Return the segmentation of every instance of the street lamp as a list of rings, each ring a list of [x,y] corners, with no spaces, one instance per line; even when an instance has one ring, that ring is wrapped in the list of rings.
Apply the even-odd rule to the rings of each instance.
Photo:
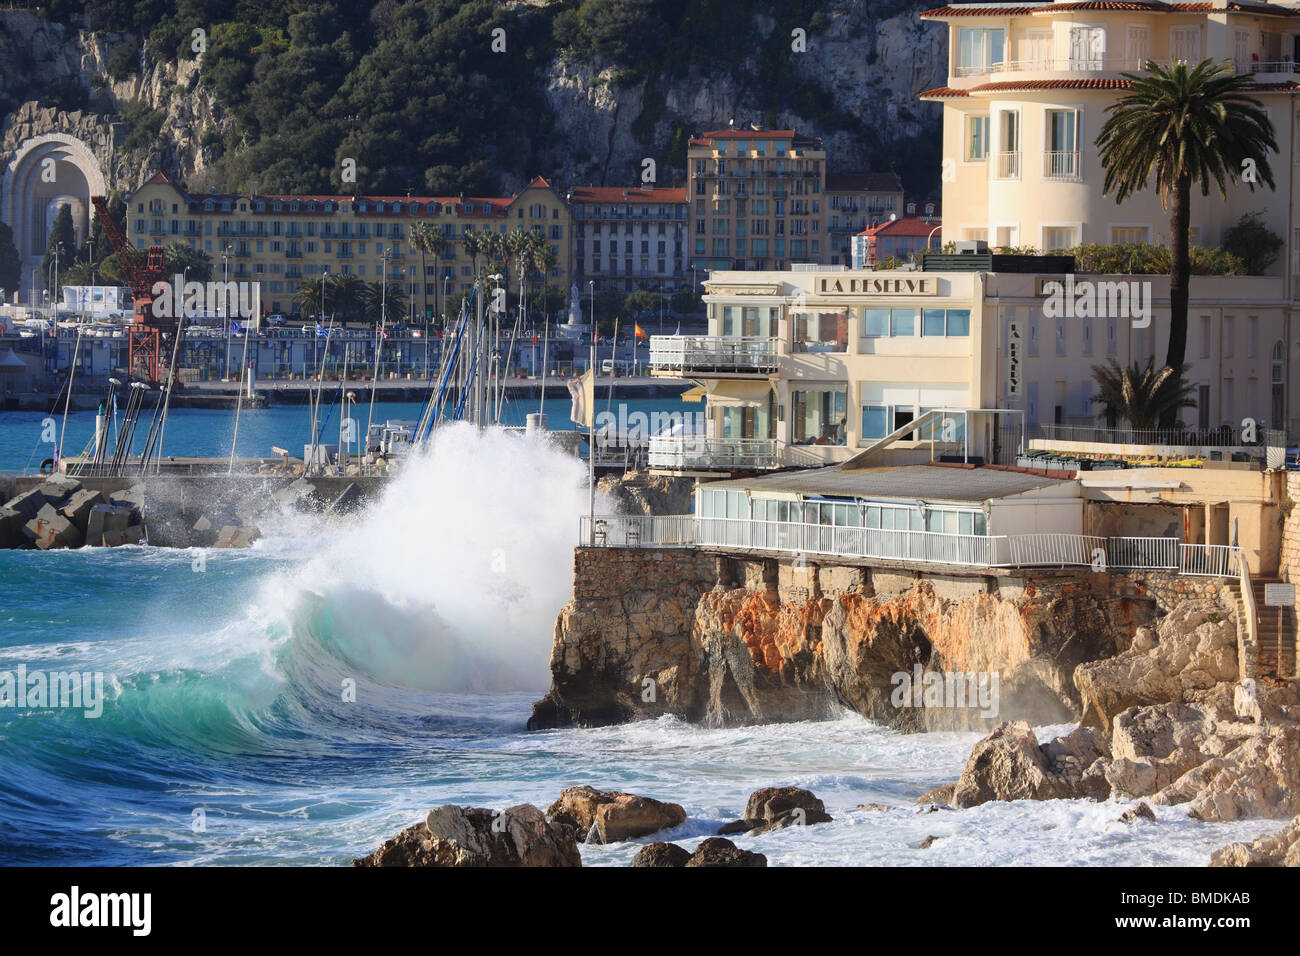
[[[225,331],[225,358],[223,366],[223,380],[229,378],[230,350],[230,329],[228,311],[228,273],[232,247],[230,243],[225,243],[221,255],[223,262],[223,287],[221,299],[222,303],[222,309],[223,327]]]

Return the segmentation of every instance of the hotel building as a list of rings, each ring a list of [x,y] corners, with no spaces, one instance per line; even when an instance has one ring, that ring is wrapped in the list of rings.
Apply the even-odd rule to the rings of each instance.
[[[573,230],[573,280],[583,293],[592,281],[597,291],[629,292],[641,287],[660,292],[670,292],[689,287],[690,277],[687,261],[689,214],[686,188],[586,187],[569,189],[565,199],[572,210]]]
[[[531,181],[525,189],[507,198],[298,195],[190,195],[159,173],[127,199],[127,236],[139,249],[180,240],[212,257],[214,278],[263,282],[263,304],[273,312],[294,311],[294,295],[303,283],[318,282],[324,273],[354,274],[368,282],[379,280],[387,258],[389,279],[402,284],[412,315],[433,314],[435,300],[455,302],[472,289],[474,265],[462,246],[466,232],[487,230],[504,233],[520,227],[542,232],[558,256],[551,278],[552,284],[565,285],[571,280],[570,208],[563,198],[540,176]],[[439,226],[449,245],[436,265],[432,255],[425,255],[421,277],[421,253],[410,244],[410,227],[421,220]],[[452,313],[457,306],[444,304],[443,311]]]

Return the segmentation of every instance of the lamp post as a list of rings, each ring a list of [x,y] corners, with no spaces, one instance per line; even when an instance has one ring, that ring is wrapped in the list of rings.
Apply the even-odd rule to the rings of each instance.
[[[230,330],[228,310],[228,283],[229,265],[232,247],[230,243],[225,243],[222,250],[223,269],[222,315],[225,340],[225,356],[223,366],[223,380],[229,378],[230,349]]]

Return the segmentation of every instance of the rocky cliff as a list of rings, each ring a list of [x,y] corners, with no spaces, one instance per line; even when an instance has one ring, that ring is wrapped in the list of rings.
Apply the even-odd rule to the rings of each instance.
[[[771,561],[736,561],[691,551],[580,548],[576,554],[575,596],[557,619],[552,657],[553,687],[535,706],[531,726],[595,725],[667,714],[717,725],[824,718],[844,707],[905,731],[990,728],[1000,720],[1020,718],[1040,724],[1078,719],[1083,703],[1072,677],[1078,664],[1112,656],[1128,647],[1136,627],[1154,618],[1157,602],[1134,582],[1109,576],[1045,574],[1024,578],[960,578],[842,567],[794,567]]]

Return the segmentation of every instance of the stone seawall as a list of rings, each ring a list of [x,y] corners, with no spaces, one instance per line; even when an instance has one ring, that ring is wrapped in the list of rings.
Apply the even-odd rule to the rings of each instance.
[[[1078,664],[1114,656],[1128,647],[1136,630],[1186,599],[1209,599],[1230,609],[1221,580],[1149,572],[1130,576],[1053,570],[984,574],[740,558],[690,549],[577,548],[574,596],[556,621],[552,658],[553,688],[535,707],[530,726],[599,725],[668,714],[714,725],[825,718],[845,707],[905,731],[990,728],[1003,719],[1025,719],[1037,724],[1078,720],[1084,707],[1072,676]]]

